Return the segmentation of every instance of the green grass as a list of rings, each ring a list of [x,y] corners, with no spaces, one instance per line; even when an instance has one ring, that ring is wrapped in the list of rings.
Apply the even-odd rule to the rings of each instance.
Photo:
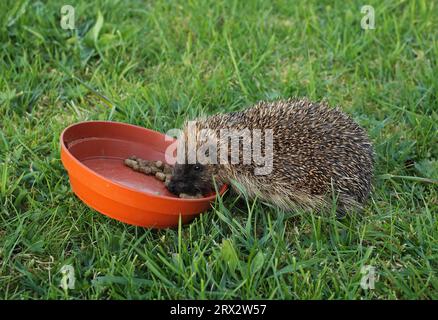
[[[438,188],[435,182],[438,177],[438,76],[438,4],[433,1],[319,1],[184,1],[174,4],[169,1],[95,1],[69,1],[76,8],[76,31],[60,29],[60,1],[7,1],[0,5],[0,299],[127,299],[209,298],[336,299],[438,299]],[[338,220],[332,215],[321,216],[296,212],[283,212],[259,202],[246,201],[230,194],[218,200],[213,209],[190,224],[174,229],[157,231],[125,225],[91,210],[74,196],[60,160],[59,135],[63,128],[76,121],[99,119],[122,121],[165,132],[200,114],[239,110],[261,99],[287,98],[291,96],[306,96],[313,100],[326,99],[331,105],[339,105],[367,129],[375,145],[377,165],[373,193],[363,215]],[[365,4],[373,4],[376,14],[376,30],[362,30],[360,7]],[[65,291],[59,287],[62,265],[74,265],[76,277],[75,289]],[[378,278],[372,291],[360,288],[361,266],[375,266]],[[97,22],[100,11],[104,20],[100,28]]]

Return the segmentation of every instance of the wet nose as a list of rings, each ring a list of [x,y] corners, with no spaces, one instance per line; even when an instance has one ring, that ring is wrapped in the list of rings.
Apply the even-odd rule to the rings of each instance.
[[[170,181],[167,188],[168,188],[168,190],[172,193],[176,193],[177,189],[176,191],[176,184],[174,182]]]

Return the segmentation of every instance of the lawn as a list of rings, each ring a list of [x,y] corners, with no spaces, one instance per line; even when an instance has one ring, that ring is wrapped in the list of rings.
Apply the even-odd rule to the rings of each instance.
[[[438,299],[438,127],[438,2],[425,0],[411,1],[260,1],[69,1],[75,10],[75,30],[63,29],[60,24],[63,1],[7,1],[0,3],[0,299],[146,299],[192,298],[213,299]],[[60,160],[59,136],[63,128],[77,121],[101,119],[126,122],[165,132],[198,115],[240,110],[258,101],[293,96],[327,100],[333,106],[338,105],[368,131],[376,150],[376,166],[373,193],[363,213],[338,219],[332,214],[319,215],[300,212],[283,212],[269,205],[228,194],[217,200],[212,209],[189,224],[175,229],[153,230],[126,225],[106,217],[87,207],[71,191],[67,175]],[[361,7],[365,3],[375,8],[375,29],[361,29]],[[74,289],[61,289],[61,267],[72,265],[76,279]],[[375,269],[374,288],[362,289],[362,267]]]

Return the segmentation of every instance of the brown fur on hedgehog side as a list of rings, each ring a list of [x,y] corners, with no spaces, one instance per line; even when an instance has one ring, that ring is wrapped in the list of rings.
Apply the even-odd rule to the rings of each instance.
[[[349,210],[361,208],[369,196],[373,171],[373,147],[365,131],[348,116],[338,109],[331,108],[324,103],[314,103],[304,99],[290,99],[285,101],[261,102],[254,106],[242,111],[225,114],[220,114],[197,120],[195,127],[184,126],[183,133],[178,139],[178,143],[185,143],[186,153],[190,153],[187,141],[190,134],[194,136],[197,143],[201,145],[200,129],[207,129],[208,135],[217,136],[221,129],[231,129],[242,130],[246,128],[263,130],[272,129],[273,135],[273,161],[272,172],[266,175],[254,175],[255,163],[243,164],[241,151],[238,163],[215,164],[205,163],[177,163],[174,168],[173,177],[169,184],[169,190],[175,193],[205,194],[213,190],[212,176],[219,183],[229,183],[233,180],[238,182],[246,191],[247,195],[272,203],[286,210],[297,208],[310,209],[322,209],[331,205],[335,196],[339,215]],[[220,139],[217,144],[218,152],[228,144]]]

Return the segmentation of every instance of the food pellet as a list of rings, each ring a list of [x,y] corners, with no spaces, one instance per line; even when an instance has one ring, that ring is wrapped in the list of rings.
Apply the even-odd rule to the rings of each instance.
[[[141,159],[136,160],[138,161],[139,165],[144,167],[149,166],[149,161]]]
[[[172,167],[170,165],[166,164],[164,164],[164,167],[163,172],[166,174],[171,174],[172,172]]]
[[[141,167],[140,170],[141,172],[148,175],[151,174],[152,171],[150,167]]]
[[[155,175],[156,178],[161,181],[165,181],[166,177],[164,173],[162,172],[157,172]]]
[[[128,167],[133,167],[135,165],[135,161],[131,159],[125,159],[125,165],[130,166]]]
[[[163,167],[163,162],[161,161],[157,161],[156,160],[155,165],[158,169],[162,169]]]

